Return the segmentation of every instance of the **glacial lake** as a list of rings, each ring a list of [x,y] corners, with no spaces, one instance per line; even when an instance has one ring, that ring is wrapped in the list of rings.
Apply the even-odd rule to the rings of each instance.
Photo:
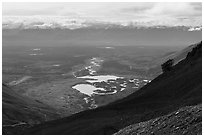
[[[115,80],[120,78],[124,78],[122,77],[120,77],[112,75],[105,75],[91,76],[89,75],[87,76],[78,77],[76,78],[85,79],[86,83],[87,82],[91,84],[77,84],[74,86],[72,88],[77,90],[84,94],[89,95],[87,96],[91,96],[93,94],[104,95],[109,94],[113,94],[117,92],[118,91],[103,93],[101,93],[93,92],[97,90],[106,91],[104,88],[100,88],[93,86],[95,85],[90,85],[97,82],[107,82],[109,80]]]

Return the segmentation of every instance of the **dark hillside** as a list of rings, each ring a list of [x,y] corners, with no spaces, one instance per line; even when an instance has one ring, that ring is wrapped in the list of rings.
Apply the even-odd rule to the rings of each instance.
[[[55,110],[48,106],[38,101],[33,100],[24,96],[22,96],[15,91],[11,89],[11,88],[4,84],[2,84],[2,116],[3,120],[2,122],[3,134],[14,134],[20,130],[26,127],[28,127],[34,124],[38,124],[44,121],[51,120],[58,118],[59,118],[59,115],[55,113]]]
[[[196,47],[201,43],[196,43],[198,44],[193,44],[187,47],[180,51],[173,54],[174,55],[169,56],[169,58],[173,58],[174,59],[174,63],[176,64],[182,60],[186,58],[187,54],[191,51],[192,51],[192,49]]]
[[[187,54],[191,51],[193,51],[191,50],[199,44],[198,42],[197,44],[193,44],[189,46],[188,46],[185,48],[176,52],[175,50],[175,52],[171,52],[163,55],[163,56],[160,57],[160,59],[154,61],[159,62],[160,62],[159,64],[154,67],[153,67],[148,70],[148,74],[154,76],[152,77],[157,77],[161,72],[161,65],[160,67],[161,62],[165,62],[166,60],[173,59],[174,61],[173,65],[175,65],[182,60],[186,58]]]
[[[154,134],[160,135],[164,134],[183,135],[201,135],[202,133],[202,105],[201,104],[194,106],[190,106],[184,107],[180,109],[179,110],[164,116],[154,119],[136,124],[131,125],[123,129],[116,133],[116,135],[156,135]]]
[[[167,53],[160,57],[160,59],[155,60],[156,63],[154,64],[159,64],[155,66],[150,68],[147,73],[147,75],[149,75],[153,77],[157,77],[160,73],[161,75],[161,62],[165,62],[166,60],[173,59],[174,61],[173,65],[175,65],[182,60],[186,58],[187,54],[195,47],[200,43],[196,43],[198,44],[193,44],[181,50]]]
[[[187,57],[174,66],[171,71],[163,73],[156,78],[150,83],[145,86],[138,91],[125,98],[103,107],[97,108],[98,109],[84,111],[66,118],[61,119],[48,122],[35,126],[24,132],[24,134],[113,134],[117,132],[121,129],[127,126],[141,122],[149,120],[168,114],[181,108],[190,105],[196,105],[202,103],[202,43],[199,43],[193,51],[189,53]],[[169,132],[170,135],[174,133]]]

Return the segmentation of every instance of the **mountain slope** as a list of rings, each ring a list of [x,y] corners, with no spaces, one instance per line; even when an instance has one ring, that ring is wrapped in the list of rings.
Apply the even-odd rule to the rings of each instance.
[[[188,46],[185,48],[176,52],[175,50],[175,52],[171,52],[167,53],[160,57],[160,59],[155,60],[155,64],[159,64],[157,65],[156,66],[151,68],[148,70],[148,74],[150,74],[154,76],[154,77],[158,76],[161,72],[162,71],[161,69],[161,65],[160,65],[161,63],[167,61],[165,60],[174,59],[174,65],[175,65],[182,60],[185,59],[185,58],[190,51],[193,51],[191,50],[199,44],[198,42],[197,44],[193,44],[189,46]]]
[[[201,43],[196,43],[198,44],[193,44],[189,46],[178,52],[177,52],[171,56],[169,57],[174,59],[174,64],[176,64],[182,60],[185,59],[185,58],[190,51],[192,51],[193,47],[194,48],[199,44]]]
[[[199,43],[187,56],[185,59],[176,64],[170,72],[166,72],[162,74],[156,78],[150,83],[145,86],[138,91],[125,98],[103,107],[98,108],[93,110],[89,110],[73,115],[69,117],[47,122],[30,128],[30,129],[24,132],[24,134],[111,134],[115,133],[126,126],[149,120],[155,118],[168,114],[182,107],[190,105],[196,105],[202,103],[202,43]]]
[[[116,133],[116,135],[142,135],[169,134],[194,134],[202,134],[202,105],[200,104],[195,106],[190,106],[184,107],[172,113],[158,118],[132,125],[129,126],[123,129]]]
[[[2,120],[3,118],[2,124],[3,130],[3,134],[14,134],[24,127],[26,127],[30,126],[34,124],[38,124],[44,121],[55,119],[60,117],[59,116],[56,112],[55,114],[55,110],[48,106],[38,101],[33,100],[24,96],[22,96],[15,91],[11,89],[11,88],[4,84],[2,84]]]

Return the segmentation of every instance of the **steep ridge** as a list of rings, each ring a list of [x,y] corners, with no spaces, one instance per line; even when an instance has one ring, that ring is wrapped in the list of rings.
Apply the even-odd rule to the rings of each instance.
[[[2,116],[3,120],[2,122],[3,134],[14,134],[20,130],[21,130],[34,124],[38,124],[44,121],[51,120],[58,118],[59,118],[59,116],[55,111],[54,109],[38,101],[33,100],[24,96],[22,96],[8,86],[4,84],[2,84]]]
[[[97,108],[93,110],[89,110],[75,114],[69,117],[47,122],[30,128],[29,130],[24,131],[24,134],[113,134],[117,132],[121,129],[127,126],[141,122],[153,119],[161,116],[166,115],[183,107],[191,105],[196,105],[202,103],[202,41],[190,52],[188,54],[186,58],[174,66],[171,71],[163,73],[156,78],[150,83],[145,86],[138,91],[125,98],[118,101],[112,103],[106,106]],[[169,132],[170,135],[174,133]]]
[[[173,58],[174,60],[174,64],[176,64],[182,60],[185,59],[185,58],[190,51],[193,51],[191,50],[200,44],[201,43],[196,43],[198,44],[193,44],[189,46],[178,52],[177,52],[169,57],[169,58]]]
[[[164,62],[169,59],[173,59],[174,61],[173,65],[174,64],[175,65],[182,60],[185,59],[185,58],[190,51],[193,51],[191,50],[199,44],[198,42],[197,44],[193,44],[181,50],[176,52],[177,51],[173,52],[170,52],[160,57],[160,59],[154,61],[159,62],[157,66],[154,67],[149,69],[148,73],[154,76],[154,77],[158,76],[161,72],[162,71],[161,69],[161,65],[159,65],[163,62]]]

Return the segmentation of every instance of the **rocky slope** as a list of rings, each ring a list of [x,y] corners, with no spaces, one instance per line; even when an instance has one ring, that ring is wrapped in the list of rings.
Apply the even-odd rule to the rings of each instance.
[[[156,135],[154,134],[160,135],[165,134],[184,135],[186,134],[191,135],[197,135],[197,134],[201,135],[202,133],[202,105],[200,104],[195,106],[190,106],[184,107],[167,115],[153,119],[143,122],[137,124],[131,125],[123,129],[116,133],[116,135]]]

